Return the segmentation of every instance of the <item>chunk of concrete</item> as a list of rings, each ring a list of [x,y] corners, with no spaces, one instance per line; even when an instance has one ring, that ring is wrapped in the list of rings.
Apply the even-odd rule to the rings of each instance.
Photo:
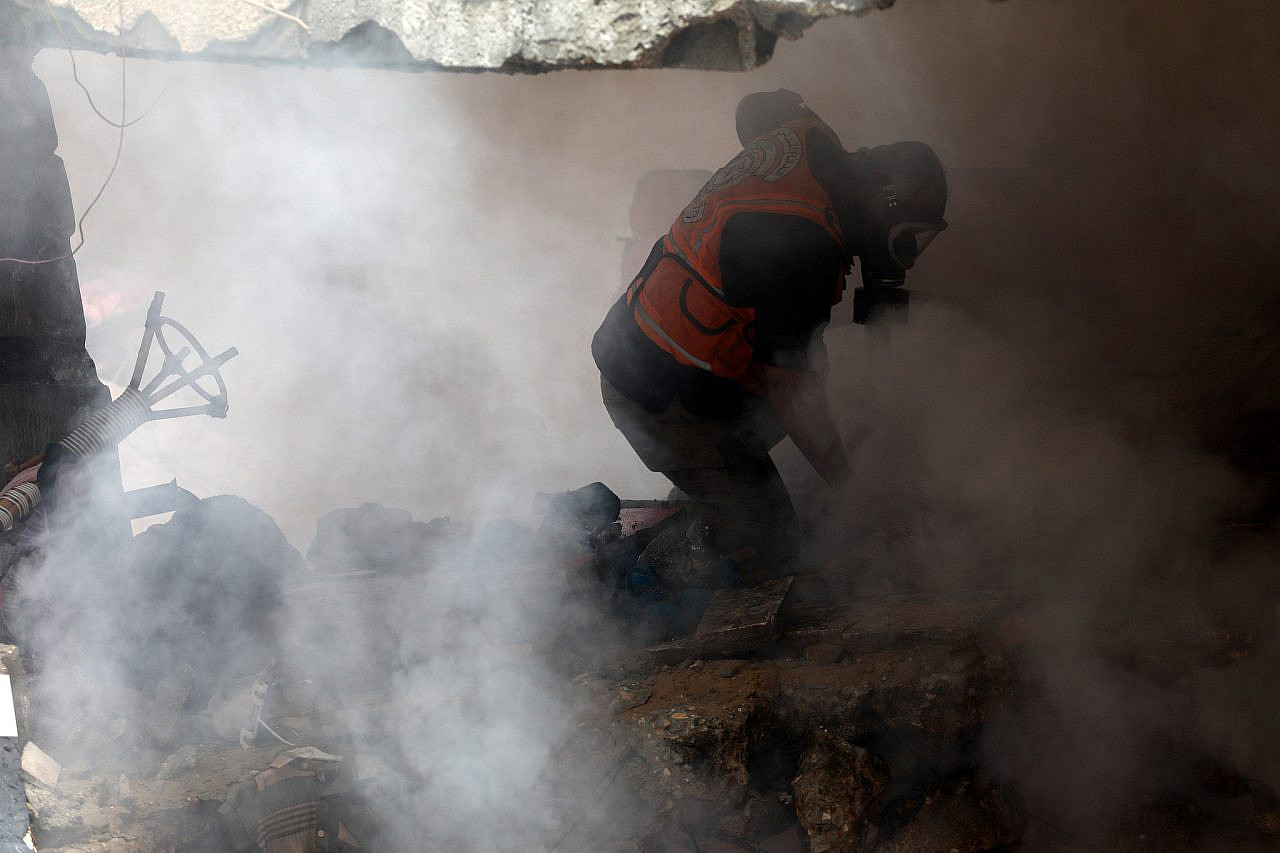
[[[994,614],[1009,606],[1007,596],[991,593],[970,593],[945,596],[899,595],[859,603],[850,609],[851,621],[842,631],[838,642],[847,652],[868,652],[923,642],[953,644],[975,642]]]
[[[21,762],[22,768],[32,780],[49,788],[53,788],[57,786],[62,770],[61,765],[33,742],[28,742],[22,751]]]
[[[787,576],[754,585],[717,591],[707,606],[693,635],[651,648],[649,653],[661,660],[674,661],[691,658],[743,656],[770,644],[778,639],[781,633],[779,614],[794,581],[794,576]]]
[[[540,71],[573,67],[691,67],[743,71],[768,61],[779,37],[796,38],[814,21],[840,14],[860,14],[890,5],[886,0],[778,0],[764,5],[737,0],[669,0],[663,3],[637,3],[626,0],[561,0],[551,3],[534,0],[488,0],[484,3],[375,0],[269,5],[256,3],[205,4],[170,0],[139,0],[120,9],[90,0],[55,0],[51,7],[61,25],[53,27],[37,0],[17,0],[17,10],[28,13],[17,23],[33,31],[28,39],[39,44],[62,47],[69,36],[75,47],[153,57],[217,59],[250,63],[285,62],[320,65],[349,64],[425,69]]]
[[[195,767],[200,753],[194,744],[186,744],[170,755],[164,760],[156,774],[156,778],[162,780],[174,778]]]
[[[1027,819],[1021,799],[1013,788],[962,778],[933,791],[923,799],[917,812],[890,838],[880,841],[876,849],[885,853],[910,853],[922,850],[943,850],[965,853],[1002,849],[1015,849],[1021,840]]]
[[[365,502],[361,507],[336,509],[317,520],[317,534],[307,550],[307,559],[318,571],[335,574],[355,571],[404,572],[422,568],[430,551],[444,539],[448,530],[448,520],[436,519],[426,523],[415,521],[408,511]]]
[[[732,655],[756,649],[777,639],[780,632],[778,615],[794,580],[792,575],[752,586],[718,591],[707,606],[695,635],[704,655]]]
[[[823,729],[817,729],[808,748],[803,754],[792,785],[797,817],[808,838],[810,853],[833,853],[859,849],[869,827],[879,815],[882,795],[888,781],[888,773],[882,762],[866,750],[855,746]]]

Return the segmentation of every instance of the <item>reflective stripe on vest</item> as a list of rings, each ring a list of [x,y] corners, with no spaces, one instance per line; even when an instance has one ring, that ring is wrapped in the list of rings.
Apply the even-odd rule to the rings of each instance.
[[[830,129],[817,118],[805,118],[786,124],[752,141],[739,155],[718,171],[691,201],[663,239],[661,259],[650,265],[628,286],[627,299],[639,327],[657,345],[680,362],[750,385],[759,365],[753,365],[755,308],[730,306],[724,299],[719,253],[723,229],[731,216],[743,212],[784,214],[805,218],[817,224],[839,242],[843,242],[829,196],[809,169],[806,136],[814,128],[830,133]],[[833,282],[833,296],[839,300],[839,282]]]

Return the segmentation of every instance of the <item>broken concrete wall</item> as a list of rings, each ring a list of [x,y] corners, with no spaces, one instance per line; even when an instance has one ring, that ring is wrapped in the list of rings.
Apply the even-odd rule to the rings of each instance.
[[[300,3],[261,3],[242,0],[208,3],[149,0],[121,5],[100,0],[53,0],[59,24],[50,24],[43,0],[6,0],[40,13],[44,43],[162,58],[204,58],[251,63],[284,62],[314,65],[354,64],[415,69],[541,71],[565,68],[625,67],[686,67],[725,70],[748,70],[769,60],[778,37],[796,38],[817,19],[890,7],[894,0],[679,0],[659,3],[628,0],[568,0],[552,3],[518,0],[426,2],[422,0],[312,0]]]
[[[71,242],[76,220],[63,160],[55,153],[58,143],[49,96],[30,66],[36,49],[22,44],[23,29],[11,14],[0,8],[0,463],[25,459],[42,450],[50,440],[62,436],[84,408],[106,402],[106,389],[97,380],[94,365],[85,348],[86,329]]]

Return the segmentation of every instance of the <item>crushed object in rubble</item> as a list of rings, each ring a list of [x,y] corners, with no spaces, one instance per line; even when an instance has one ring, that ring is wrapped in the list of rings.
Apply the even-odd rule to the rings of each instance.
[[[33,742],[28,742],[22,751],[21,760],[22,769],[32,780],[50,788],[56,787],[62,772],[62,766]]]
[[[669,527],[656,536],[647,546],[638,559],[637,564],[648,569],[666,589],[675,590],[692,589],[718,589],[736,582],[736,569],[731,561],[720,554],[714,543],[713,533],[708,525],[699,520],[693,520],[689,524]]]
[[[195,668],[189,664],[183,663],[171,670],[156,686],[154,692],[155,703],[160,709],[171,712],[180,711],[186,704],[196,686],[197,676]]]
[[[752,792],[740,809],[721,819],[720,830],[730,836],[750,841],[758,841],[778,833],[795,822],[795,816],[791,804],[792,800],[788,794],[785,804],[778,795],[765,795]]]
[[[363,570],[385,573],[402,573],[422,568],[431,550],[448,535],[449,518],[436,518],[429,522],[416,521],[408,511],[372,503],[366,503],[357,508],[341,508],[328,513],[318,520],[316,536],[307,549],[306,558],[318,571],[328,573],[344,573]]]
[[[700,646],[708,654],[724,655],[755,649],[776,639],[779,632],[778,614],[794,580],[792,575],[749,587],[719,591],[712,599],[704,613],[696,633]]]
[[[1027,819],[1021,798],[1013,788],[962,777],[932,791],[923,799],[914,815],[890,838],[880,840],[876,849],[885,853],[910,853],[921,850],[945,850],[969,853],[997,849],[1013,849],[1022,837]]]
[[[311,747],[301,747],[277,756],[268,767],[235,787],[218,812],[217,826],[224,849],[239,851],[260,850],[269,853],[309,853],[322,851],[359,849],[361,845],[344,821],[342,806],[334,799],[348,784],[338,773],[343,758]]]
[[[807,647],[804,652],[804,656],[807,661],[820,664],[832,664],[838,662],[844,653],[841,647],[832,643],[824,643],[820,642]]]
[[[115,794],[117,802],[122,806],[129,807],[133,805],[134,801],[134,792],[132,784],[126,774],[120,774],[115,787]]]
[[[610,704],[609,710],[610,714],[618,714],[645,704],[652,697],[652,690],[642,687],[625,686],[618,689],[614,699]]]
[[[677,661],[688,657],[741,656],[757,650],[777,640],[781,631],[778,615],[794,580],[794,576],[787,576],[751,586],[717,591],[707,606],[693,635],[650,648],[649,653],[663,661]]]
[[[545,525],[572,524],[587,532],[618,520],[622,506],[619,497],[601,482],[594,482],[577,489],[556,494],[539,493],[535,496],[534,505],[535,512],[543,516]]]
[[[328,763],[339,763],[343,761],[343,756],[329,753],[315,747],[305,746],[289,750],[277,757],[276,762],[284,761],[280,765],[273,762],[273,766],[282,766],[295,759]]]
[[[226,678],[256,669],[275,654],[273,611],[282,601],[282,587],[290,580],[308,573],[305,563],[268,514],[235,496],[210,497],[175,513],[168,522],[150,527],[133,539],[134,559],[119,569],[120,612],[145,613],[159,609],[175,615],[140,618],[120,627],[116,654],[130,683],[145,692],[156,692],[157,702],[205,703],[214,687]],[[186,680],[184,667],[189,667],[200,677]],[[166,608],[155,608],[154,603],[162,593]]]
[[[277,663],[273,661],[256,675],[238,679],[222,686],[209,700],[208,709],[211,726],[220,738],[239,742],[246,749],[262,737],[275,741],[284,740],[277,733],[288,727],[296,731],[305,728],[315,710],[315,685],[280,673]]]
[[[198,757],[198,748],[192,744],[186,744],[170,755],[164,760],[156,774],[156,778],[162,780],[171,779],[188,770],[193,769],[196,765]]]
[[[618,517],[621,535],[627,537],[653,528],[684,510],[685,506],[684,502],[657,501],[624,501]]]
[[[855,746],[819,727],[802,757],[792,785],[797,816],[808,837],[810,853],[829,853],[858,849],[869,827],[879,815],[882,794],[888,782],[888,773],[882,762],[866,750]]]
[[[83,841],[91,833],[86,824],[83,803],[77,800],[67,801],[56,792],[37,786],[27,787],[27,804],[33,820],[33,832],[41,848],[62,847]]]

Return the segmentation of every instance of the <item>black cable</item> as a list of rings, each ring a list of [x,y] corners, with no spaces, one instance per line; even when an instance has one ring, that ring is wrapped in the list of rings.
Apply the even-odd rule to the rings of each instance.
[[[94,113],[104,122],[113,127],[120,128],[129,127],[145,118],[155,107],[168,89],[163,89],[149,107],[132,120],[124,121],[123,108],[121,121],[117,122],[109,118],[98,108],[89,89],[80,79],[78,73],[78,67],[71,44],[54,11],[50,0],[46,0],[46,7],[50,17],[60,34],[71,63],[74,81],[84,93],[89,104]],[[123,30],[123,20],[121,11],[121,30]]]

